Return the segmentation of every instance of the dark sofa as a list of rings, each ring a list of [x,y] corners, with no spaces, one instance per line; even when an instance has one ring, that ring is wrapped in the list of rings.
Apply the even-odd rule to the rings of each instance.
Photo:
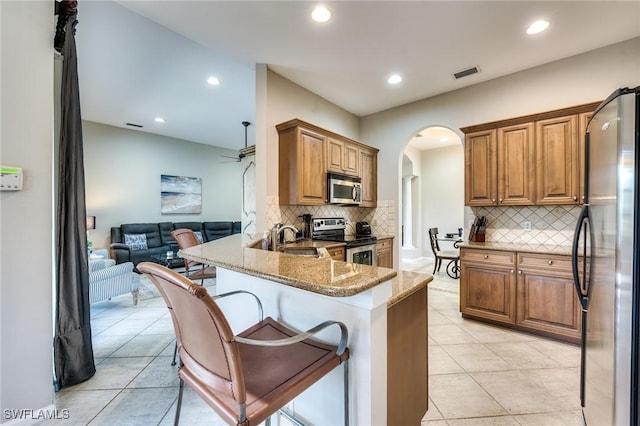
[[[118,227],[111,227],[111,256],[118,264],[126,262],[133,262],[134,266],[143,261],[153,261],[152,255],[165,254],[169,251],[178,251],[177,243],[170,233],[175,229],[189,228],[193,230],[202,237],[203,243],[241,232],[241,223],[229,221],[213,221],[211,222],[179,222],[141,223],[123,224]]]

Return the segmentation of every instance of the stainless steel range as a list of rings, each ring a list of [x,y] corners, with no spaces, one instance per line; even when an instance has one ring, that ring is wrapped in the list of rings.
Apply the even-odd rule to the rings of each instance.
[[[344,218],[314,218],[312,221],[312,238],[316,240],[342,242],[346,243],[346,262],[355,263],[377,266],[377,261],[376,245],[377,237],[370,235],[345,235],[346,221]]]

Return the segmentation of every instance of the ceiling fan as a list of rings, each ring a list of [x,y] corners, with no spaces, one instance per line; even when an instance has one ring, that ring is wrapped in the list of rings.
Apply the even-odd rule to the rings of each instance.
[[[226,163],[239,162],[248,155],[255,153],[255,145],[250,146],[252,147],[247,147],[247,127],[252,124],[247,121],[243,121],[242,124],[244,126],[245,134],[245,146],[239,152],[238,157],[233,157],[221,155],[221,157],[232,159],[234,161],[224,161],[221,163]]]

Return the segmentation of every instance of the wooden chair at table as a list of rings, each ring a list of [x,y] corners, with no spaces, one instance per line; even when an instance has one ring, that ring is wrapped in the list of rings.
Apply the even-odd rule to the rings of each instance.
[[[261,318],[262,306],[256,296],[247,291],[237,291],[211,297],[205,288],[169,269],[151,262],[143,262],[137,266],[157,287],[169,309],[177,338],[181,361],[178,373],[180,381],[174,425],[179,423],[183,391],[185,383],[230,425],[257,425],[263,421],[270,426],[270,417],[278,411],[283,411],[285,416],[293,415],[283,408],[289,402],[338,366],[344,363],[344,414],[345,426],[349,421],[348,363],[349,351],[347,347],[348,333],[345,325],[335,321],[326,321],[303,333],[295,332],[269,317],[258,322],[243,332],[235,335],[222,311],[214,299],[243,293],[251,295],[257,299]],[[312,335],[332,325],[338,325],[342,333],[338,345],[325,344],[312,339]]]
[[[186,275],[190,280],[200,280],[204,285],[204,280],[216,278],[216,268],[193,260],[189,260],[185,258],[184,260]],[[172,237],[176,240],[179,247],[182,250],[202,244],[192,229],[181,228],[171,232]]]
[[[457,267],[460,257],[459,250],[441,250],[438,241],[438,227],[433,228],[429,228],[428,232],[432,251],[435,257],[435,260],[433,273],[439,272],[442,264],[442,260],[448,260],[454,263],[452,267],[452,272],[448,274],[453,278],[457,278],[459,268]]]

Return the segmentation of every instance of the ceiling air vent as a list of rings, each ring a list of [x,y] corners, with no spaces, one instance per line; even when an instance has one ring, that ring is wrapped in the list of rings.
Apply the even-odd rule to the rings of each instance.
[[[453,74],[456,79],[459,79],[479,72],[479,68],[476,66],[457,72]]]
[[[135,124],[136,123],[132,123],[126,122],[128,123],[124,123],[128,126],[139,128],[143,128],[143,125]]]

